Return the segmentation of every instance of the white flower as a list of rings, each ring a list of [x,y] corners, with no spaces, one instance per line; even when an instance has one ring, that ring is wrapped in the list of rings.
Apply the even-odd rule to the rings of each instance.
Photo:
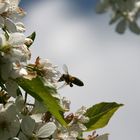
[[[83,106],[75,112],[76,113],[69,116],[68,114],[68,116],[66,117],[66,119],[67,117],[70,122],[68,125],[69,127],[67,130],[67,132],[62,132],[61,136],[62,134],[67,135],[67,137],[72,137],[76,139],[79,135],[81,133],[86,130],[87,130],[86,126],[83,124],[89,121],[89,118],[84,116],[84,113],[85,115],[87,109],[85,109],[87,108]],[[70,117],[70,119],[69,118],[69,117]]]
[[[66,97],[63,97],[62,100],[62,107],[63,107],[65,111],[69,111],[70,109],[70,104],[71,104],[70,100],[66,99]]]
[[[18,112],[22,112],[24,107],[25,107],[25,102],[23,98],[24,97],[20,95],[16,97],[15,103],[17,111]]]
[[[29,116],[25,116],[22,120],[21,125],[21,129],[24,134],[30,137],[34,136],[33,135],[33,133],[35,126],[35,120],[34,120],[30,117]]]
[[[17,10],[20,0],[9,0],[10,3],[8,11],[9,10],[11,12],[15,12]]]
[[[10,76],[10,74],[12,70],[12,62],[11,64],[10,60],[6,59],[1,59],[1,63],[0,72],[2,73],[0,73],[3,80],[8,80],[8,79]]]
[[[4,26],[4,18],[0,16],[0,28],[3,28]]]
[[[21,8],[20,9],[18,5],[19,5],[20,0],[0,0],[0,14],[4,14],[1,16],[13,18],[17,18],[17,15],[21,16],[25,15],[25,13]]]
[[[71,134],[66,133],[65,134],[61,134],[59,138],[63,140],[77,140],[77,138],[73,136],[69,135]]]
[[[77,138],[83,131],[87,130],[86,126],[83,124],[89,121],[89,118],[84,116],[84,113],[85,115],[87,109],[85,108],[87,107],[82,106],[81,108],[77,110],[74,114],[72,113],[67,116],[66,117],[65,119],[71,123],[68,124],[68,128],[67,129],[60,127],[59,128],[60,131],[57,132],[56,136],[53,136],[57,139],[72,140],[77,140]],[[64,101],[66,100],[64,97]]]
[[[26,38],[24,34],[22,33],[15,32],[17,33],[12,33],[9,35],[9,39],[7,40],[5,36],[3,35],[0,36],[0,45],[3,50],[5,50],[3,55],[6,57],[10,58],[10,60],[13,59],[11,60],[15,59],[14,60],[26,61],[30,59],[30,52],[27,47],[24,43],[26,42]]]
[[[37,137],[40,138],[46,138],[50,136],[54,133],[56,129],[56,125],[52,122],[49,122],[47,123],[40,128],[36,134]]]
[[[48,81],[53,82],[54,82],[55,79],[58,75],[58,71],[56,69],[57,66],[53,66],[53,64],[47,59],[43,61],[41,59],[40,64],[43,68],[42,71],[43,69],[44,75],[44,76]]]
[[[3,26],[4,24],[3,28],[7,28],[5,29],[10,33],[12,33],[17,32],[17,28],[14,22],[10,19],[6,18],[7,19],[3,18],[4,21]]]
[[[34,119],[37,124],[42,124],[42,118],[43,114],[39,113],[37,114],[35,114],[31,115],[31,118]]]
[[[86,113],[87,109],[85,106],[83,106],[75,112],[76,117],[77,116],[80,116]]]
[[[39,72],[40,76],[42,76],[44,80],[45,81],[43,81],[45,85],[54,86],[55,86],[55,82],[56,82],[58,78],[59,72],[56,70],[57,66],[55,66],[47,59],[43,60],[38,57],[37,56],[35,63],[36,68],[37,68],[40,73]]]
[[[38,124],[37,125],[35,121],[35,120],[28,116],[24,117],[21,123],[21,129],[25,136],[29,138],[34,138],[38,139],[39,138],[43,138],[43,139],[48,137],[52,135],[55,131],[56,130],[56,126],[53,122],[49,122],[44,124],[41,123],[41,125],[40,124],[39,122],[39,124],[40,126],[38,126],[37,126]],[[35,128],[35,126],[37,127],[38,128]]]
[[[136,8],[140,8],[140,1],[136,1],[138,2],[135,2],[135,6]]]
[[[9,104],[7,103],[5,107],[3,107],[0,111],[0,139],[4,140],[8,140],[6,139],[16,136],[20,128],[20,124],[16,116],[16,109],[15,105],[11,103]]]
[[[89,120],[89,118],[84,116],[85,112],[86,114],[87,108],[83,106],[81,108],[76,111],[74,117],[75,115],[76,120],[77,118],[79,122],[83,123],[87,123]]]
[[[2,18],[4,17],[0,16],[0,28],[2,28],[6,29],[9,33],[22,32],[20,33],[25,32],[25,27],[23,23],[21,22],[17,22],[15,23],[12,19],[6,18]]]
[[[2,52],[1,55],[1,63],[2,65],[1,70],[1,74],[3,79],[6,80],[8,79],[8,77],[16,78],[22,76],[27,76],[28,74],[27,70],[26,69],[26,64],[28,59],[29,61],[31,53],[30,52],[27,47],[24,43],[26,42],[26,38],[24,34],[20,33],[11,33],[9,36],[9,37],[8,41],[4,35],[1,35],[0,38],[0,44]]]
[[[5,84],[7,89],[8,95],[13,96],[11,97],[16,97],[17,96],[16,92],[17,93],[18,86],[16,82],[12,80],[8,79]]]
[[[17,22],[19,18],[23,17],[25,14],[25,13],[22,9],[18,7],[20,0],[0,0],[0,26],[1,28],[5,28],[8,32],[23,32],[25,31],[25,27],[24,27],[23,23],[21,24],[17,23],[13,23],[16,21]]]
[[[10,6],[10,1],[8,0],[0,0],[0,14],[1,14],[8,11],[8,10]]]
[[[25,28],[24,24],[22,22],[18,22],[16,23],[15,23],[17,30],[17,32],[25,32],[26,29]]]

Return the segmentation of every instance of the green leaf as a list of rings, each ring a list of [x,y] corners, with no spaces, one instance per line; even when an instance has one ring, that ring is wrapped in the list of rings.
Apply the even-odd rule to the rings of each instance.
[[[119,34],[123,34],[125,32],[126,26],[126,21],[127,20],[123,19],[117,24],[116,28],[116,32],[121,33]]]
[[[30,36],[26,37],[32,39],[33,43],[34,42],[36,36],[36,32],[33,32]],[[29,44],[31,45],[26,45],[28,48],[34,43]]]
[[[52,87],[46,86],[45,87],[42,81],[38,76],[37,78],[35,78],[31,80],[23,79],[24,78],[17,79],[18,84],[28,93],[36,99],[41,102],[45,104],[48,110],[49,111],[53,114],[56,119],[63,125],[66,126],[66,123],[62,115],[63,110],[59,104],[56,98],[52,96],[52,94],[56,94],[56,90]]]
[[[133,22],[129,22],[129,27],[130,31],[131,31],[136,34],[140,34],[140,28],[134,20]]]
[[[26,37],[32,39],[34,41],[36,36],[36,32],[33,32],[30,36]]]
[[[86,132],[87,131],[89,131],[98,129],[103,127],[107,125],[109,121],[112,116],[117,110],[118,108],[122,106],[122,104],[118,104],[114,102],[109,103],[105,102],[103,102],[98,104],[97,104],[88,109],[86,113],[85,112],[85,116],[89,117],[89,122],[85,124],[84,124],[87,128]]]

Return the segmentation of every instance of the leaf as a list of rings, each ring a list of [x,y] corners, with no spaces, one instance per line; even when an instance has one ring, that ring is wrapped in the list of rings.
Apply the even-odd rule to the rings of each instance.
[[[117,24],[116,28],[116,32],[121,33],[119,34],[123,34],[125,32],[126,26],[126,21],[127,20],[123,19]]]
[[[35,100],[34,107],[32,110],[32,111],[34,114],[43,113],[47,112],[47,108],[46,107],[43,103],[38,101],[39,100]]]
[[[136,34],[140,34],[140,28],[134,20],[133,22],[129,22],[129,27],[130,31],[131,31]]]
[[[36,32],[33,32],[30,36],[26,37],[32,39],[33,42],[31,43],[29,44],[31,45],[26,45],[28,48],[32,45],[35,39],[36,35]]]
[[[56,94],[57,93],[55,89],[53,87],[45,86],[44,85],[42,81],[38,76],[37,78],[31,79],[33,80],[23,79],[24,78],[17,79],[18,84],[28,93],[36,99],[41,102],[45,104],[48,110],[49,111],[53,114],[56,119],[63,125],[66,126],[66,123],[64,119],[63,120],[62,112],[64,111],[59,104],[56,98],[52,96],[52,94]]]
[[[97,104],[88,109],[86,113],[85,112],[85,116],[89,117],[89,122],[84,124],[87,128],[86,132],[87,131],[89,131],[98,129],[103,127],[107,125],[109,121],[112,116],[117,110],[118,108],[122,106],[122,104],[118,104],[114,102],[109,103],[105,102],[104,102]]]

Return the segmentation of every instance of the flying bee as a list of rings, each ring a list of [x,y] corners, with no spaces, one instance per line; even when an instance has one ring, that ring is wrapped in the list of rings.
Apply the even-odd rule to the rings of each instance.
[[[70,85],[68,86],[73,87],[73,83],[74,84],[78,86],[84,86],[84,84],[81,80],[76,77],[69,75],[67,66],[65,64],[63,65],[63,69],[65,73],[66,74],[62,74],[62,75],[58,81],[58,82],[65,81],[65,85]]]

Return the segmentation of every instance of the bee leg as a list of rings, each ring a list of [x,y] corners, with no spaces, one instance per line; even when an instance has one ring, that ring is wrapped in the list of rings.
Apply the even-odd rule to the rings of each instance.
[[[72,83],[69,84],[71,88],[72,86],[73,88],[73,84]]]

